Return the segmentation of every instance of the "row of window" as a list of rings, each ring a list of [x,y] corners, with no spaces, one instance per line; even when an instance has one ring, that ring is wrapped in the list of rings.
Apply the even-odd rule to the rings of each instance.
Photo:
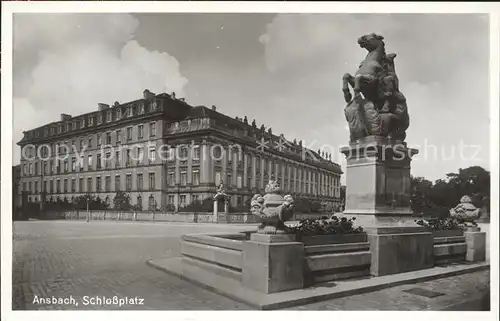
[[[85,150],[84,148],[90,149],[96,147],[101,147],[103,144],[103,138],[105,139],[104,143],[107,145],[112,145],[113,141],[112,140],[113,135],[112,132],[108,132],[103,135],[99,134],[91,135],[86,138],[81,138],[70,141],[65,141],[62,143],[52,143],[50,146],[50,156],[61,155]],[[133,126],[126,128],[125,132],[127,136],[123,137],[122,129],[118,129],[114,131],[115,140],[115,144],[119,144],[123,142],[122,137],[127,141],[133,141]],[[37,157],[37,150],[34,146],[26,147],[25,153],[27,158]],[[152,121],[149,125],[149,137],[152,138],[156,136],[156,123]],[[139,140],[144,138],[144,125],[137,125],[137,139]],[[41,157],[47,157],[49,153],[49,146],[41,146],[39,153]],[[79,147],[77,150],[77,142],[79,139]]]
[[[89,155],[85,158],[75,156],[63,160],[43,162],[43,173],[48,174],[55,174],[71,172],[83,172],[85,168],[88,170],[119,168],[122,166],[122,162],[121,151],[116,151],[113,156],[112,152],[107,152],[103,155],[97,152],[95,166],[94,165],[94,155]],[[142,147],[138,147],[133,154],[132,149],[125,149],[125,166],[127,167],[131,166],[144,165],[144,150]],[[23,176],[35,175],[35,176],[39,175],[39,163],[23,164]],[[156,163],[156,147],[149,147],[148,159],[150,165]]]
[[[117,174],[114,181],[114,190],[111,189],[112,185],[110,175],[104,177],[104,180],[100,177],[88,177],[85,184],[85,178],[81,177],[80,178],[64,179],[48,180],[44,181],[44,188],[43,192],[50,194],[59,193],[77,192],[81,193],[88,192],[103,192],[120,191],[122,190],[121,175]],[[33,182],[23,182],[22,191],[36,194],[39,193],[39,181]],[[138,173],[136,176],[136,181],[135,190],[141,191],[144,190],[144,178],[142,173]],[[156,188],[156,180],[155,173],[148,173],[148,187],[150,191]],[[133,189],[132,174],[125,174],[125,191],[130,191]]]
[[[86,117],[82,116],[77,119],[56,125],[48,126],[41,130],[35,130],[28,133],[28,138],[32,138],[34,132],[35,137],[39,138],[42,133],[44,138],[50,135],[60,134],[71,131],[93,126],[94,124],[99,125],[103,123],[103,113],[91,115]],[[122,111],[122,107],[115,107],[112,109],[105,112],[105,122],[109,123],[115,121],[119,120],[125,117],[132,117],[135,115],[143,115],[145,110],[144,103],[141,102],[137,107],[133,106],[128,106],[123,113]],[[149,111],[153,112],[157,110],[158,104],[155,100],[149,103]]]

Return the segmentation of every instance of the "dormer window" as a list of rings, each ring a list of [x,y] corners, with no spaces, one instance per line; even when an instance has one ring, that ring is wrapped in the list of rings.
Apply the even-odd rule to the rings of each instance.
[[[45,128],[44,131],[44,137],[47,137],[48,135],[48,128]]]
[[[38,138],[39,136],[39,131],[37,131],[39,130],[35,131],[35,137]]]
[[[99,114],[97,117],[97,123],[98,125],[102,123],[102,114]]]
[[[60,133],[64,132],[64,127],[61,123],[61,125],[59,125],[59,129],[58,132]]]
[[[55,127],[51,127],[50,129],[50,133],[52,136],[55,132]]]
[[[107,114],[107,122],[111,122],[112,120],[112,114],[110,110]]]
[[[85,118],[82,118],[80,121],[80,128],[84,128],[85,126]]]
[[[78,122],[74,121],[72,123],[72,130],[76,130],[76,127],[77,123]]]
[[[156,110],[157,108],[157,103],[156,101],[152,101],[150,105],[150,111],[152,111],[152,112]]]
[[[144,103],[141,103],[139,106],[139,115],[145,114],[144,113]]]
[[[116,118],[119,119],[121,118],[121,112],[122,112],[121,108],[118,108],[116,111]]]
[[[127,117],[132,117],[133,115],[132,106],[129,106],[127,109]]]

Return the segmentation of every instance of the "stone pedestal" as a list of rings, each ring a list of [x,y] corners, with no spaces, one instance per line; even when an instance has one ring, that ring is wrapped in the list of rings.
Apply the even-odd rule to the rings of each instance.
[[[405,143],[393,142],[384,137],[368,136],[340,150],[346,157],[347,165],[346,180],[346,203],[344,213],[340,216],[352,217],[356,218],[355,224],[363,227],[367,233],[371,251],[371,275],[378,276],[401,273],[429,268],[433,267],[433,237],[431,232],[415,224],[410,206],[411,190],[410,165],[412,156],[418,153],[419,150],[408,148]]]
[[[266,294],[290,290],[303,288],[304,284],[303,278],[304,278],[303,268],[304,264],[304,247],[302,243],[294,241],[294,235],[279,235],[251,234],[251,240],[243,243],[242,285],[246,287]]]
[[[365,226],[390,226],[413,225],[413,219],[410,207],[411,188],[410,169],[411,157],[419,152],[415,149],[408,148],[405,143],[394,143],[384,137],[368,136],[349,146],[341,148],[341,152],[346,156],[347,165],[346,182],[346,205],[343,213],[347,216],[356,217],[358,224]]]
[[[433,242],[433,236],[431,232],[422,227],[381,227],[379,228],[369,228],[366,230],[370,244],[371,260],[370,274],[374,276],[380,276],[415,271],[434,267]]]
[[[473,262],[486,261],[486,232],[480,232],[479,228],[475,229],[470,229],[465,231],[464,234],[466,241],[467,248],[466,255],[466,261]]]

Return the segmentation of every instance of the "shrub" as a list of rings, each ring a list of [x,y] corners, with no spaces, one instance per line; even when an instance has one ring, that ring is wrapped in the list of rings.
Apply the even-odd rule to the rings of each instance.
[[[458,218],[447,218],[443,219],[435,218],[430,218],[428,219],[415,220],[416,224],[430,229],[434,231],[446,230],[450,230],[464,228],[468,226],[466,222],[462,219]],[[474,222],[469,222],[473,227],[478,225]]]
[[[295,226],[290,229],[299,236],[329,235],[363,233],[363,227],[358,227],[354,228],[354,222],[355,218],[348,219],[344,217],[340,218],[333,216],[331,218],[327,219],[324,218],[315,220],[308,219],[302,220]]]

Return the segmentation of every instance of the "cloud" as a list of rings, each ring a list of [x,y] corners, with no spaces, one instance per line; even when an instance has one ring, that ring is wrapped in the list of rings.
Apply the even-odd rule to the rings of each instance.
[[[183,95],[187,80],[181,73],[179,63],[176,59],[165,52],[152,51],[140,45],[133,37],[139,25],[138,19],[128,14],[24,14],[14,16],[14,107],[14,143],[22,139],[22,131],[31,129],[52,121],[57,121],[60,113],[76,115],[96,110],[99,102],[111,104],[115,101],[125,102],[139,98],[145,88],[158,93],[175,91],[179,97]],[[13,162],[19,163],[19,149],[16,145],[14,149]]]
[[[354,74],[359,63],[367,53],[357,45],[357,37],[372,32],[382,34],[385,38],[387,52],[397,52],[396,68],[400,81],[400,88],[407,98],[411,121],[407,140],[409,145],[422,146],[433,144],[442,149],[457,150],[460,143],[482,146],[478,157],[473,160],[457,156],[450,160],[416,159],[413,163],[412,173],[434,179],[443,177],[445,173],[476,164],[489,168],[489,91],[489,23],[487,15],[459,14],[383,14],[379,15],[357,14],[278,14],[266,28],[266,32],[258,38],[264,48],[266,68],[281,85],[277,87],[276,95],[286,97],[285,104],[294,134],[309,141],[320,141],[337,149],[348,143],[343,110],[345,105],[341,90],[341,76],[347,72]]]

